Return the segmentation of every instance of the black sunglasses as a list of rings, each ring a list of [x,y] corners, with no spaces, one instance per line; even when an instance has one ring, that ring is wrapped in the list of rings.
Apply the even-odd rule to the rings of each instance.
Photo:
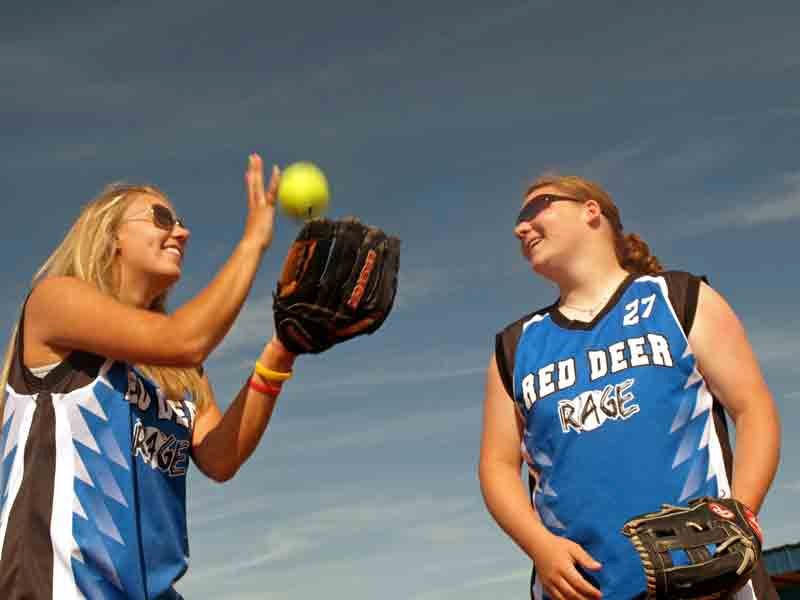
[[[176,225],[185,229],[187,228],[185,222],[174,215],[171,210],[162,204],[154,203],[145,210],[150,212],[153,218],[152,223],[159,228],[171,232]],[[135,217],[125,219],[121,222],[136,220],[143,220]]]
[[[584,202],[576,198],[548,193],[550,194],[542,194],[534,197],[523,206],[519,213],[516,221],[516,225],[529,221],[536,217],[541,211],[555,201],[561,201]]]

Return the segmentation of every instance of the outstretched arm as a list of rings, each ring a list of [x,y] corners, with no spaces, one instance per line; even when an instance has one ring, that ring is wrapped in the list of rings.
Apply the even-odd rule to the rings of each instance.
[[[780,445],[780,426],[778,413],[742,324],[724,298],[704,282],[700,288],[697,311],[689,340],[698,362],[698,367],[713,393],[728,411],[736,427],[736,438],[733,470],[732,495],[755,511],[759,510],[777,469]]]
[[[169,315],[127,305],[98,290],[94,285],[74,277],[49,277],[40,282],[33,291],[26,306],[25,345],[34,344],[64,355],[73,350],[84,350],[114,359],[143,364],[187,367],[200,365],[225,336],[238,314],[249,292],[264,251],[271,244],[279,173],[274,167],[268,189],[264,188],[261,157],[251,154],[246,175],[248,194],[248,215],[243,235],[231,256],[209,285],[191,300]]]

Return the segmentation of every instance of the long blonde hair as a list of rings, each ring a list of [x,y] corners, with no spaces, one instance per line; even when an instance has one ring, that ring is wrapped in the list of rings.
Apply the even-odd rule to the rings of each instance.
[[[102,292],[118,299],[119,295],[114,282],[113,267],[115,252],[115,233],[127,207],[140,194],[156,195],[166,200],[167,196],[155,186],[116,183],[108,186],[95,198],[85,206],[63,240],[38,270],[33,278],[32,287],[43,278],[53,276],[69,276],[78,278],[94,285]],[[198,369],[142,365],[136,365],[138,369],[153,379],[170,399],[180,401],[188,392],[200,408],[207,400]],[[18,322],[11,335],[0,379],[0,415],[3,415],[3,401],[18,334]],[[154,299],[148,310],[166,314],[167,292]]]
[[[612,229],[616,255],[621,266],[632,273],[655,274],[664,270],[657,257],[652,254],[648,244],[636,233],[624,233],[619,211],[611,196],[599,185],[592,181],[573,175],[566,176],[551,172],[547,172],[538,178],[528,187],[524,197],[526,198],[536,189],[547,186],[554,186],[571,197],[584,201],[595,200],[601,208],[602,213],[608,221]]]

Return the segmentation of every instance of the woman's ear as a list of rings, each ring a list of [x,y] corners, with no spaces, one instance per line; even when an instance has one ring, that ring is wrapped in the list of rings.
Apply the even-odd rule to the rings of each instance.
[[[584,202],[584,213],[586,216],[586,222],[589,224],[593,224],[597,222],[599,218],[602,214],[602,210],[598,202],[594,199],[590,199]]]

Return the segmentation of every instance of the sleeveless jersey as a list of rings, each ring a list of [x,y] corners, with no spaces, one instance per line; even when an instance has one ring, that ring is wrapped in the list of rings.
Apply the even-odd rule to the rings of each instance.
[[[582,575],[609,599],[634,599],[647,589],[639,556],[621,530],[628,518],[659,509],[662,503],[683,504],[698,496],[730,496],[730,488],[723,451],[728,435],[721,443],[720,428],[725,422],[700,372],[687,338],[696,307],[700,279],[676,272],[649,276],[629,276],[592,322],[570,321],[552,305],[515,323],[498,336],[498,366],[524,424],[522,451],[533,480],[532,501],[543,524],[554,534],[574,540],[603,565],[600,571],[581,570]],[[736,599],[755,598],[750,583]],[[543,598],[541,585],[533,579],[532,596]]]
[[[132,366],[83,352],[74,352],[41,380],[23,365],[22,319],[5,395],[0,444],[0,597],[46,599],[124,599],[181,598],[172,587],[188,567],[185,486],[195,409],[192,402],[169,402],[155,384]]]

